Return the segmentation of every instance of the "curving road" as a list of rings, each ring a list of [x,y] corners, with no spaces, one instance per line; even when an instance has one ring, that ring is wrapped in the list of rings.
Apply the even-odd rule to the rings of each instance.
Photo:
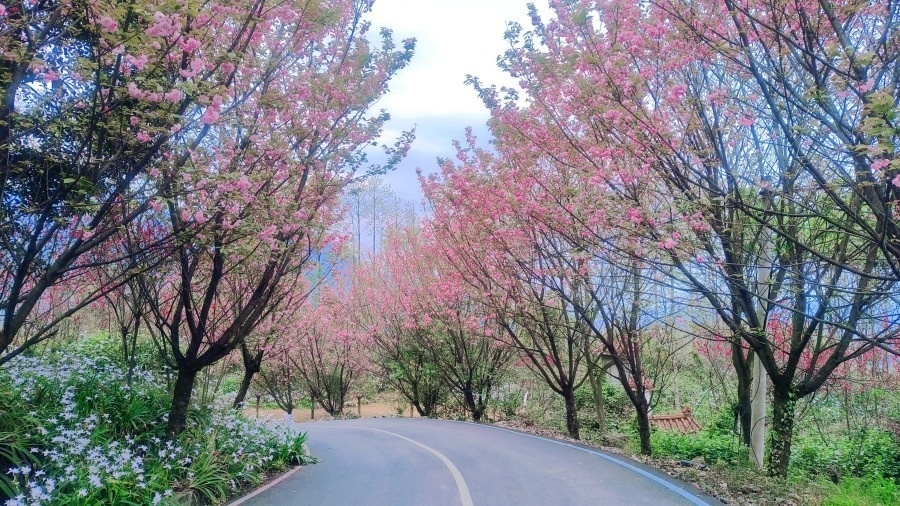
[[[233,503],[242,506],[285,505],[572,505],[720,505],[718,501],[688,485],[635,462],[580,446],[489,426],[441,420],[405,419],[360,419],[301,424],[308,431],[310,452],[319,460],[318,464],[301,468],[275,484]]]

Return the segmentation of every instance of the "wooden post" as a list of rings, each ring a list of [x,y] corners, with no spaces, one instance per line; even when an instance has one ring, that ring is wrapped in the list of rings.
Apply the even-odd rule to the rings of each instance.
[[[361,416],[361,395],[357,395],[357,406],[358,416],[362,417]]]

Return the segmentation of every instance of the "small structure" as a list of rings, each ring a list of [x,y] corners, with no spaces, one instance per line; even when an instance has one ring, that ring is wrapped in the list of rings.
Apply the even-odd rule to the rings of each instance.
[[[691,408],[686,405],[681,413],[658,415],[651,415],[649,419],[652,425],[661,430],[676,432],[686,434],[697,432],[702,429],[697,420],[693,417]]]

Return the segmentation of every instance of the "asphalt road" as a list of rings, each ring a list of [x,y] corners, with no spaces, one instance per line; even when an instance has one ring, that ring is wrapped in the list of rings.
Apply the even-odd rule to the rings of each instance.
[[[300,469],[273,486],[237,503],[243,506],[279,505],[464,505],[717,505],[722,504],[690,486],[632,461],[579,446],[488,426],[449,421],[420,419],[360,419],[340,421],[304,423],[300,427],[309,433],[308,446],[319,463]]]

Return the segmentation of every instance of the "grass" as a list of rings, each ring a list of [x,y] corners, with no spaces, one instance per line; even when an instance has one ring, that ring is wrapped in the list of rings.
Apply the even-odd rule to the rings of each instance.
[[[851,477],[843,479],[837,484],[829,487],[822,502],[822,506],[891,506],[900,504],[900,490],[894,480],[883,478],[863,478]]]

